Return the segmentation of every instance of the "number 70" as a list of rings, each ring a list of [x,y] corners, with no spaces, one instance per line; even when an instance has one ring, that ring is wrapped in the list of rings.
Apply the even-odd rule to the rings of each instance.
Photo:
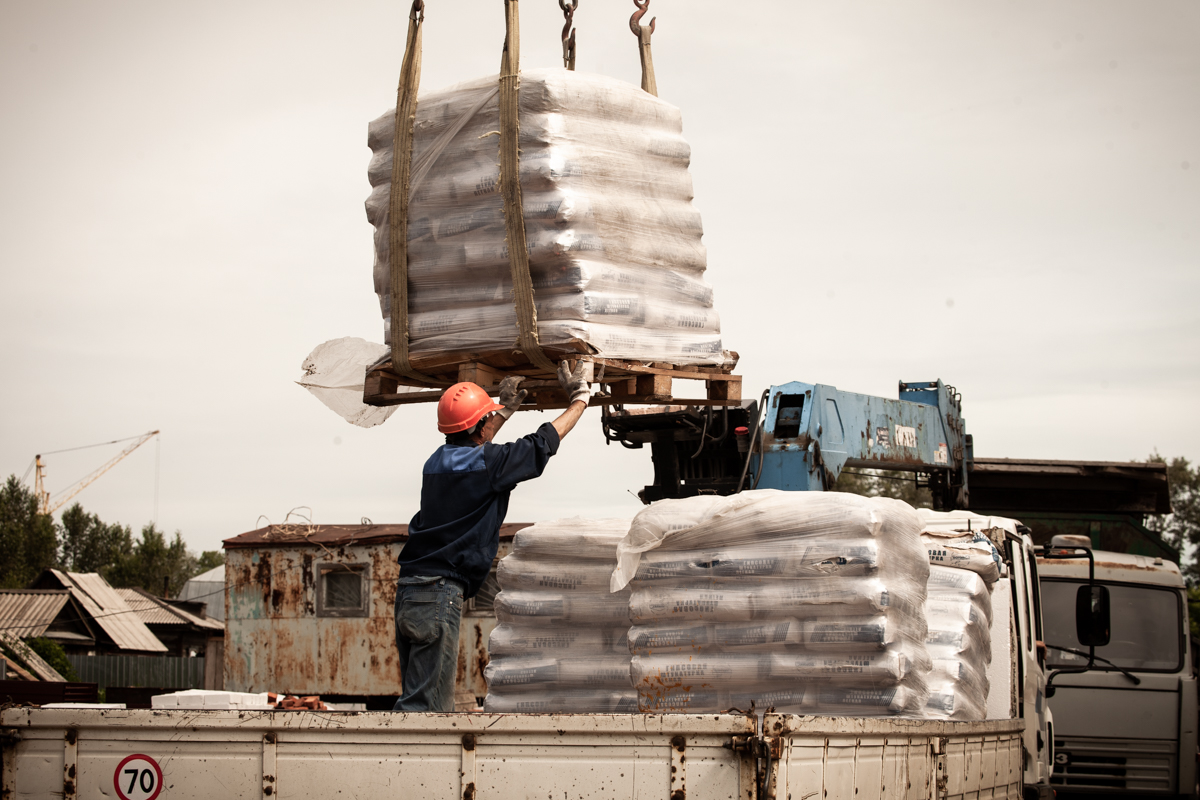
[[[142,792],[148,793],[153,790],[155,781],[155,774],[151,769],[145,768],[139,771],[137,768],[123,770],[124,774],[130,775],[129,784],[126,794],[132,794],[136,785],[140,788]]]

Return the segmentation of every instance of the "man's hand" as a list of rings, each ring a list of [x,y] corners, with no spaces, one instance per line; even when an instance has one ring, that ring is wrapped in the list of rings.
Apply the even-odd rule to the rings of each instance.
[[[590,397],[591,392],[588,382],[585,378],[586,363],[582,359],[577,362],[575,370],[571,371],[566,360],[560,362],[558,370],[558,378],[560,385],[568,396],[570,404],[580,400],[586,404]]]
[[[528,390],[518,389],[518,384],[523,380],[523,376],[509,376],[500,381],[498,401],[505,408],[497,413],[505,419],[509,419],[517,411],[528,394]]]

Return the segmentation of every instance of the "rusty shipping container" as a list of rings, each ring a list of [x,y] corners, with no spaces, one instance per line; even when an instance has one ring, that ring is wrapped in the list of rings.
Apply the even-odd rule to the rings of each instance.
[[[375,708],[400,694],[401,680],[395,641],[393,608],[400,550],[408,538],[407,525],[279,525],[266,527],[225,540],[226,617],[224,687],[231,691],[317,694],[345,701],[360,700]],[[494,571],[476,597],[466,603],[460,632],[456,709],[473,709],[487,693],[484,671],[488,661],[487,640],[496,623],[491,603],[498,589]],[[511,550],[513,535],[527,524],[512,523],[502,526],[497,561]]]

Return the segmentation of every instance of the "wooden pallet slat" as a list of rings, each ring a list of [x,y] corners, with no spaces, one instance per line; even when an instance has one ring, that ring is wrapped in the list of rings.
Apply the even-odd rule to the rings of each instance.
[[[736,353],[731,367],[680,365],[658,362],[650,364],[592,356],[568,346],[552,353],[552,358],[573,360],[584,356],[592,361],[595,393],[590,405],[634,404],[644,405],[735,405],[741,402],[741,376],[732,374]],[[413,367],[440,381],[452,382],[471,381],[494,394],[505,377],[515,375],[523,377],[521,387],[530,391],[523,408],[536,409],[563,408],[568,401],[559,387],[556,376],[528,363],[520,354],[488,352],[484,353],[457,353],[413,358]],[[366,379],[363,401],[370,405],[384,406],[437,401],[443,390],[442,386],[423,385],[395,374],[386,366],[369,371]],[[705,396],[692,399],[675,395],[677,380],[703,382]]]

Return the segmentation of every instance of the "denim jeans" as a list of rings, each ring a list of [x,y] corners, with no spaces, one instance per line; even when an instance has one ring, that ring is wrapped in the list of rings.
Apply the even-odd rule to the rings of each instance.
[[[395,605],[396,638],[402,681],[402,694],[392,710],[418,712],[453,712],[458,655],[458,639],[463,602],[463,587],[455,581],[441,577],[415,576],[398,578]]]

